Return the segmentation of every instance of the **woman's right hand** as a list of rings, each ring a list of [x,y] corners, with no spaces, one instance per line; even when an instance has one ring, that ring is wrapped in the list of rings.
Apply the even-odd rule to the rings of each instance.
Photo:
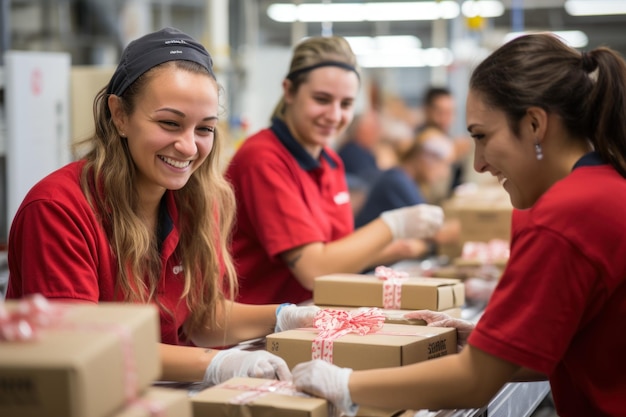
[[[444,313],[427,310],[417,310],[404,314],[404,317],[408,319],[420,319],[425,321],[428,326],[439,327],[452,327],[457,329],[457,348],[459,352],[467,343],[467,340],[470,334],[473,330],[475,326],[474,323],[465,320],[454,318]]]

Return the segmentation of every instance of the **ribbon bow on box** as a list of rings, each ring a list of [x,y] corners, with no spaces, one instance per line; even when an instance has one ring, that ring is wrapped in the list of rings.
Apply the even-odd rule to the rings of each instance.
[[[383,307],[387,309],[401,309],[401,303],[402,283],[408,279],[408,275],[406,272],[396,271],[391,268],[383,266],[379,266],[375,268],[375,275],[379,280],[383,280]]]
[[[11,342],[22,341],[32,341],[38,339],[40,330],[44,328],[49,327],[62,317],[62,310],[57,306],[51,305],[46,298],[39,294],[35,294],[18,300],[16,308],[10,311],[5,307],[4,303],[0,303],[0,341],[7,341]]]
[[[41,294],[33,294],[16,301],[15,308],[7,309],[4,302],[0,302],[0,342],[35,342],[42,339],[42,332],[46,329],[52,329],[99,332],[104,331],[116,334],[119,338],[123,353],[124,367],[124,391],[127,405],[148,411],[150,416],[157,417],[163,415],[164,407],[158,402],[138,399],[138,391],[137,372],[134,354],[134,346],[130,331],[124,326],[120,324],[99,324],[95,323],[83,324],[75,324],[64,319],[70,307],[52,303]]]
[[[385,319],[383,312],[377,308],[363,308],[357,310],[351,311],[324,309],[317,312],[314,322],[315,328],[319,330],[317,337],[313,340],[312,347],[312,359],[321,359],[331,363],[333,362],[333,344],[335,339],[350,333],[354,333],[362,336],[367,334],[374,333],[381,329]]]

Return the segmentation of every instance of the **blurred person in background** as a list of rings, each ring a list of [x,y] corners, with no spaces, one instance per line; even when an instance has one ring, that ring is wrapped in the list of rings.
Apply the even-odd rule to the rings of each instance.
[[[294,383],[298,389],[330,399],[339,409],[352,417],[360,405],[398,409],[431,409],[482,408],[509,381],[549,380],[558,416],[626,416],[626,386],[623,367],[626,338],[616,335],[626,319],[626,140],[626,61],[612,49],[602,47],[580,53],[552,34],[533,34],[519,37],[500,47],[476,67],[471,76],[467,101],[467,127],[475,143],[475,171],[496,176],[514,204],[509,262],[477,326],[430,312],[409,312],[410,317],[427,319],[431,325],[456,326],[461,342],[468,341],[459,353],[403,367],[360,371],[341,368],[320,360],[297,365],[293,370]]]
[[[441,183],[440,187],[441,199],[449,196],[456,187],[463,183],[464,179],[465,160],[471,151],[471,138],[465,135],[459,136],[453,136],[452,132],[456,111],[455,100],[450,90],[444,87],[438,87],[434,86],[427,89],[423,97],[423,102],[424,122],[417,130],[418,133],[427,129],[439,129],[442,135],[446,135],[453,145],[454,151],[453,162],[451,165],[451,176]]]
[[[370,185],[377,179],[381,172],[377,162],[374,150],[381,138],[382,132],[380,116],[375,110],[369,110],[355,117],[348,128],[345,133],[345,140],[340,145],[337,152],[343,163],[347,177],[354,177],[358,180]]]
[[[355,56],[344,37],[310,37],[295,46],[288,74],[283,81],[283,95],[271,117],[271,126],[247,138],[228,165],[226,176],[234,187],[238,208],[232,250],[240,284],[239,301],[256,304],[289,302],[300,303],[311,299],[314,280],[318,276],[334,273],[357,273],[370,267],[415,257],[421,248],[414,247],[414,238],[429,238],[437,232],[443,221],[443,213],[440,207],[421,204],[385,212],[368,224],[355,231],[352,210],[342,161],[330,146],[344,131],[353,119],[355,101],[360,85],[360,75]]]
[[[380,117],[376,111],[370,110],[356,116],[345,131],[338,147],[338,154],[343,163],[354,216],[358,213],[373,183],[382,171],[379,166],[374,151],[377,144],[380,140],[381,134]]]
[[[95,133],[77,144],[77,151],[85,152],[84,156],[47,176],[30,190],[17,212],[10,230],[8,255],[9,275],[7,298],[12,299],[38,293],[54,301],[80,303],[121,302],[154,304],[160,312],[162,378],[171,381],[200,381],[215,385],[235,376],[290,379],[290,372],[284,360],[268,352],[233,349],[215,350],[206,347],[230,345],[278,331],[312,325],[315,308],[284,305],[249,306],[233,302],[236,291],[235,271],[227,247],[235,206],[233,191],[220,172],[220,154],[224,144],[218,133],[219,91],[210,55],[202,45],[188,35],[174,28],[166,28],[133,40],[123,52],[120,62],[110,81],[97,95],[94,102]],[[230,293],[222,292],[223,281],[229,285]]]
[[[412,145],[399,154],[399,165],[384,171],[374,183],[362,208],[355,220],[355,227],[360,228],[376,218],[385,211],[403,207],[426,203],[430,186],[438,183],[443,179],[449,178],[450,170],[453,154],[453,148],[449,140],[436,129],[426,129],[412,141]],[[460,230],[460,225],[457,219],[445,221],[441,230],[430,239],[424,242],[425,250],[420,256],[436,254],[437,243],[452,243],[458,241]]]

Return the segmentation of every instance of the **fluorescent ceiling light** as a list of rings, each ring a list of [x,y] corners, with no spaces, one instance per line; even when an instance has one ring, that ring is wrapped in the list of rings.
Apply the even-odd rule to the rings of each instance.
[[[448,48],[430,48],[428,49],[418,49],[408,50],[400,53],[393,51],[378,51],[365,54],[357,55],[357,59],[361,67],[366,68],[388,68],[411,67],[432,67],[447,66],[453,63],[453,54]]]
[[[482,0],[478,1],[474,0],[465,0],[462,5],[462,13],[467,17],[473,17],[480,16],[485,18],[498,17],[504,15],[504,6],[501,1]]]
[[[367,21],[398,21],[452,19],[457,17],[460,13],[460,8],[456,1],[449,0],[437,1],[406,2],[393,2],[385,3],[381,2],[357,3],[320,3],[314,4],[310,3],[297,5],[284,3],[276,3],[269,6],[267,12],[269,17],[276,21],[283,22],[292,22],[296,21],[309,22],[334,22]]]
[[[581,0],[567,0],[565,3],[565,9],[567,13],[573,16],[607,15],[611,15],[626,14],[626,1],[622,0],[587,0],[589,1]]]
[[[588,37],[584,32],[576,30],[571,31],[552,31],[550,32],[559,37],[567,44],[572,47],[577,48],[582,48],[588,45]],[[504,42],[507,42],[515,38],[533,32],[512,32],[505,35]]]
[[[377,36],[373,37],[367,36],[346,36],[345,38],[351,46],[351,48],[356,55],[365,54],[375,51],[382,50],[398,52],[403,52],[409,50],[421,48],[422,44],[420,39],[418,37],[411,35],[391,35],[387,36]]]

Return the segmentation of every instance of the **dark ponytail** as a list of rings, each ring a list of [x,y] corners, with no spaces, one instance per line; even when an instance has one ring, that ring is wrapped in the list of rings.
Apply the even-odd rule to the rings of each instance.
[[[589,137],[598,153],[619,171],[622,176],[626,177],[626,63],[614,50],[602,47],[582,55],[583,68],[587,65],[586,69],[592,69],[589,74],[591,78],[595,80],[595,85],[587,101],[586,113],[588,114],[589,126]],[[596,67],[594,69],[592,63],[596,63]]]
[[[626,177],[626,63],[616,52],[604,47],[582,54],[565,44],[554,35],[545,33],[526,35],[515,39],[499,48],[476,67],[470,79],[470,88],[479,93],[488,105],[505,112],[513,132],[519,135],[519,123],[529,107],[538,107],[560,116],[571,137],[580,140],[588,140],[606,161],[612,164],[621,175]]]

